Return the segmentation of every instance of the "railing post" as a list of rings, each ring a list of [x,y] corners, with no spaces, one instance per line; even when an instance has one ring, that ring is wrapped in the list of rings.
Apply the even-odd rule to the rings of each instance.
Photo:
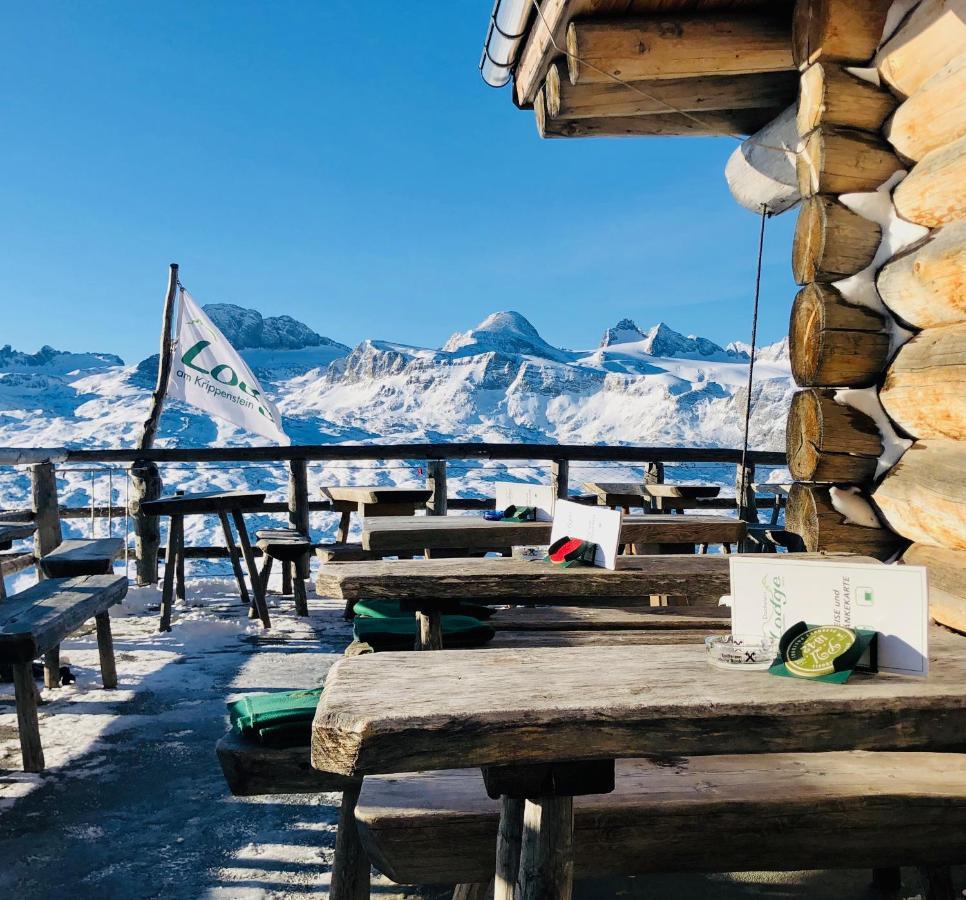
[[[753,485],[755,478],[755,463],[747,463],[744,467],[739,463],[736,468],[736,500],[740,518],[749,523],[758,523],[759,521],[755,492]]]
[[[447,463],[445,459],[428,460],[427,467],[427,486],[433,493],[427,504],[427,513],[431,515],[446,516],[448,507],[447,478]]]
[[[160,524],[159,517],[147,515],[141,512],[141,502],[160,498],[163,485],[159,469],[153,461],[140,460],[131,465],[129,472],[131,483],[130,504],[128,513],[132,520],[135,539],[136,575],[137,584],[141,586],[157,584],[158,579],[158,558],[160,543]]]
[[[307,459],[292,459],[289,464],[288,501],[288,516],[290,526],[306,535],[310,533],[308,484],[307,473]],[[298,574],[303,580],[309,577],[310,556],[306,557],[295,564]]]
[[[63,540],[56,483],[55,467],[50,461],[33,465],[31,469],[32,485],[32,506],[37,529],[34,536],[34,553],[38,560],[56,548]],[[43,574],[38,564],[38,578],[43,579]]]
[[[561,499],[567,499],[569,495],[569,460],[565,459],[556,459],[551,462],[551,483],[555,497]]]

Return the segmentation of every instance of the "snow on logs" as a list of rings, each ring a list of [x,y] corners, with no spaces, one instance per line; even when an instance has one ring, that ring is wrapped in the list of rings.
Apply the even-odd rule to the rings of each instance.
[[[833,197],[820,195],[804,200],[796,225],[792,253],[793,274],[798,285],[815,281],[834,281],[857,273],[872,263],[881,240],[881,230],[879,225],[851,210]]]
[[[807,551],[848,552],[872,556],[881,560],[891,559],[905,542],[890,530],[881,526],[873,510],[860,495],[828,485],[795,483],[790,490],[786,515],[786,528],[801,536]]]
[[[906,432],[920,439],[945,438],[966,441],[966,323],[925,329],[901,348],[889,368],[879,395],[886,412]]]
[[[800,69],[818,61],[864,62],[873,56],[879,43],[892,0],[864,0],[860,3],[853,0],[799,0],[795,7],[792,28],[792,44],[795,63]]]
[[[805,387],[866,387],[877,383],[889,357],[890,338],[884,318],[874,310],[846,302],[835,288],[828,284],[811,283],[801,289],[795,299],[791,314],[789,340],[791,370],[798,385]]]
[[[916,441],[889,472],[873,494],[873,500],[890,528],[913,541],[958,550],[966,550],[966,443],[952,440]]]
[[[879,294],[890,310],[907,323],[918,328],[926,328],[966,322],[966,219],[945,226],[932,234],[930,238],[897,255],[880,270],[877,280]]]
[[[745,208],[760,214],[763,208],[767,213],[774,215],[792,207],[800,201],[796,169],[796,160],[799,138],[796,122],[796,108],[794,104],[745,141],[731,154],[725,169],[726,180],[733,197]]]
[[[792,400],[786,431],[788,466],[794,481],[836,483],[870,483],[875,475],[879,457],[884,450],[881,436],[874,420],[860,411],[842,403],[836,402],[834,392],[829,390],[807,389],[797,393]]]
[[[902,217],[910,221],[932,228],[940,226],[966,217],[966,135],[951,143],[933,150],[924,156],[894,191],[894,201],[896,208]]]
[[[572,21],[568,26],[566,44],[570,80],[573,85],[649,79],[741,74],[790,70],[795,68],[792,56],[789,23],[784,15],[721,13],[711,14]]]
[[[932,76],[897,110],[885,129],[886,138],[904,158],[919,161],[927,154],[966,135],[966,52],[963,52]]]
[[[958,56],[966,45],[966,0],[922,0],[875,55],[875,64],[881,77],[898,96],[907,97],[919,90],[928,79]]]

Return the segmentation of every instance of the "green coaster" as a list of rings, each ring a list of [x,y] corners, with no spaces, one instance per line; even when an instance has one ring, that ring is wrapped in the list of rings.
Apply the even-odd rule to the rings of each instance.
[[[779,644],[779,656],[768,670],[771,674],[808,680],[835,683],[845,683],[854,670],[877,672],[877,632],[850,628],[838,625],[812,625],[799,621],[784,632]]]

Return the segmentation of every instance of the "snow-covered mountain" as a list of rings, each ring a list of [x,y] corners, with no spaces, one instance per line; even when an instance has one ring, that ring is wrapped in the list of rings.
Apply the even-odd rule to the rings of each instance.
[[[435,440],[641,443],[719,446],[739,444],[747,378],[748,347],[738,342],[722,347],[702,337],[682,335],[662,322],[644,331],[628,318],[607,329],[598,346],[584,351],[553,347],[519,312],[496,312],[474,327],[451,336],[441,349],[408,346],[384,340],[366,340],[352,350],[288,316],[268,317],[228,304],[213,304],[205,308],[275,396],[292,439],[299,442]],[[156,371],[156,355],[131,366],[108,353],[66,353],[47,347],[35,354],[19,353],[8,346],[0,349],[0,445],[131,446],[147,406]],[[757,352],[753,428],[756,446],[769,449],[783,446],[784,411],[792,392],[785,340]],[[164,442],[195,446],[248,443],[248,436],[187,407],[172,404],[165,412],[160,431]]]

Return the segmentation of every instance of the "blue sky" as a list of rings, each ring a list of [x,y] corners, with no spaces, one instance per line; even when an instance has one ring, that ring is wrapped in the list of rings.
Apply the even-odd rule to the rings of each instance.
[[[440,3],[354,2],[42,2],[19,4],[4,0],[0,160],[0,244],[4,249],[4,331],[0,341],[30,351],[45,343],[64,349],[115,351],[133,362],[155,351],[167,263],[180,262],[183,281],[200,302],[232,302],[271,314],[288,314],[349,345],[369,336],[434,346],[498,309],[518,309],[554,344],[590,347],[606,327],[626,315],[644,326],[658,321],[723,342],[748,338],[758,221],[731,200],[722,173],[733,139],[538,140],[531,113],[515,109],[508,91],[485,87],[476,69],[491,0]],[[794,290],[789,261],[794,212],[768,222],[760,339],[768,343],[784,335]]]

